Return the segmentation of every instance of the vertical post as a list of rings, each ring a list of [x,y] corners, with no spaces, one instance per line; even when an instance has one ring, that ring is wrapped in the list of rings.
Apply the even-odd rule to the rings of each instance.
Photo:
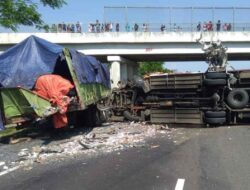
[[[215,24],[214,26],[215,20],[215,10],[213,6],[212,9],[212,21],[213,25],[212,23],[213,27],[213,31],[214,29]]]
[[[193,8],[192,6],[190,11],[191,11],[190,15],[191,13],[191,19],[190,17],[191,25],[191,32],[193,32]]]
[[[126,23],[125,24],[129,23],[128,22],[128,9],[126,5],[125,7],[125,21]]]
[[[214,11],[215,10],[213,6],[212,9],[212,21],[214,22],[215,17],[214,14],[215,14]]]
[[[103,14],[103,22],[106,23],[105,10],[106,7],[104,5]]]
[[[169,29],[171,32],[171,27],[172,17],[171,13],[172,15],[171,7],[169,7]]]
[[[234,32],[235,30],[235,7],[233,7],[233,24],[232,22],[233,28],[232,26]]]

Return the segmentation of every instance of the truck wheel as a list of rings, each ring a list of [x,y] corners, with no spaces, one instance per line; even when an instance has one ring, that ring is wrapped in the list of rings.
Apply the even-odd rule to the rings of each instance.
[[[205,77],[208,79],[226,79],[227,78],[227,74],[222,72],[209,72],[205,74]]]
[[[224,111],[207,111],[205,114],[206,118],[222,118],[226,117],[226,112]]]
[[[205,122],[209,124],[215,124],[213,125],[224,124],[226,122],[226,118],[224,117],[220,117],[222,118],[205,118]]]
[[[227,81],[224,79],[204,79],[204,84],[207,86],[223,86],[227,84]]]
[[[101,126],[103,122],[101,118],[101,114],[99,110],[98,109],[94,109],[93,114],[94,114],[93,117],[94,122],[94,126]]]
[[[249,96],[247,92],[245,91],[247,90],[241,89],[235,89],[233,90],[228,94],[227,98],[227,102],[229,106],[236,109],[240,109],[243,108],[248,104],[249,100]]]

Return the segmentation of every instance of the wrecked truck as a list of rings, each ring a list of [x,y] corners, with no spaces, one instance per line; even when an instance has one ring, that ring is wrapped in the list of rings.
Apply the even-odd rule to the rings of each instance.
[[[73,121],[78,120],[79,125],[84,120],[88,120],[88,125],[95,125],[100,115],[95,104],[101,99],[108,96],[110,92],[110,77],[108,69],[105,64],[103,64],[93,57],[85,55],[73,49],[68,49],[35,36],[30,37],[9,49],[0,55],[0,129],[4,129],[6,125],[13,124],[21,125],[32,122],[43,121],[52,117],[58,124],[58,116],[65,125],[68,123],[68,116]],[[64,127],[63,125],[59,125],[54,122],[57,128]]]
[[[201,43],[208,65],[207,71],[203,73],[173,73],[151,74],[143,79],[137,78],[133,80],[129,81],[118,89],[114,89],[108,101],[112,110],[112,119],[123,121],[124,119],[132,121],[149,121],[153,123],[184,124],[194,124],[210,126],[216,126],[226,124],[245,124],[249,123],[250,115],[250,70],[236,70],[230,67],[227,56],[227,48],[223,46],[221,41],[215,42],[206,42]]]

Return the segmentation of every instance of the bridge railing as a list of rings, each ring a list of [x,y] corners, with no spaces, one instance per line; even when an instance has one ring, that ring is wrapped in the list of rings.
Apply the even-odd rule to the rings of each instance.
[[[191,32],[204,31],[204,32],[208,31],[212,32],[243,31],[250,31],[250,23],[222,23],[221,21],[219,31],[217,27],[217,23],[212,23],[210,30],[208,27],[204,27],[205,23],[200,23],[200,29],[198,26],[199,23],[141,23],[113,23],[111,28],[111,22],[106,23],[101,23],[98,25],[95,23],[81,23],[77,24],[75,23],[53,24],[48,24],[47,30],[39,30],[33,27],[21,27],[17,32],[24,33],[40,32],[57,33],[91,33],[114,32]],[[0,33],[12,33],[13,31],[6,29],[0,27]],[[136,29],[136,24],[138,25],[138,29]],[[119,26],[116,25],[119,24]]]

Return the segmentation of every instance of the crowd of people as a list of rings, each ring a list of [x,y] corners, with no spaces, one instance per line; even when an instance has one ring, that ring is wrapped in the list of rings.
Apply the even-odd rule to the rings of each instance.
[[[99,20],[95,20],[97,21],[94,23],[89,23],[88,28],[88,32],[94,33],[97,32],[95,33],[106,32],[113,32],[113,23],[109,22],[110,23],[100,23]],[[120,27],[119,23],[115,23],[114,26],[115,24],[115,31],[118,32],[120,31]]]
[[[82,32],[82,28],[80,23],[78,22],[75,24],[67,24],[63,22],[63,23],[56,24],[52,24],[51,28],[50,29],[51,32],[63,32],[76,33],[80,33]]]
[[[127,22],[126,24],[121,27],[119,23],[114,23],[110,22],[104,23],[100,23],[99,20],[95,20],[97,21],[93,23],[89,23],[87,28],[86,30],[90,33],[113,32],[118,32],[122,31],[129,32],[140,32],[138,31],[148,32],[149,30],[149,24],[145,23],[141,24],[135,23],[131,25]],[[231,31],[232,27],[231,23],[223,23],[223,25],[219,19],[215,24],[210,21],[202,23],[200,22],[197,24],[196,29],[198,31],[218,31],[216,32],[223,31]],[[78,33],[82,33],[82,25],[78,22],[75,24],[67,24],[63,22],[58,24],[53,24],[50,28],[50,32],[59,32]],[[161,32],[168,31],[181,31],[186,29],[188,28],[183,28],[174,23],[168,26],[170,28],[167,28],[165,24],[161,24],[158,30],[161,31]],[[157,30],[154,26],[154,28],[150,28],[151,30],[156,31],[158,31]]]
[[[216,24],[213,24],[212,21],[206,22],[203,23],[203,25],[200,21],[197,26],[197,28],[196,26],[197,31],[216,31],[218,32],[222,30],[225,31],[230,31],[232,30],[232,26],[231,23],[224,23],[223,26],[220,20],[218,20]],[[215,30],[214,28],[215,25]]]
[[[119,32],[120,30],[120,24],[118,23],[111,23],[113,22],[103,23],[101,24],[98,19],[95,23],[89,23],[88,28],[88,32],[93,32],[97,33],[102,32],[114,32],[112,31]],[[137,32],[141,29],[140,28],[139,24],[136,23],[131,27],[129,23],[126,23],[125,27],[125,31],[128,32],[134,31]],[[144,23],[142,25],[142,30],[145,32],[149,31],[148,30],[148,24]],[[115,27],[113,31],[113,29],[114,25]]]

